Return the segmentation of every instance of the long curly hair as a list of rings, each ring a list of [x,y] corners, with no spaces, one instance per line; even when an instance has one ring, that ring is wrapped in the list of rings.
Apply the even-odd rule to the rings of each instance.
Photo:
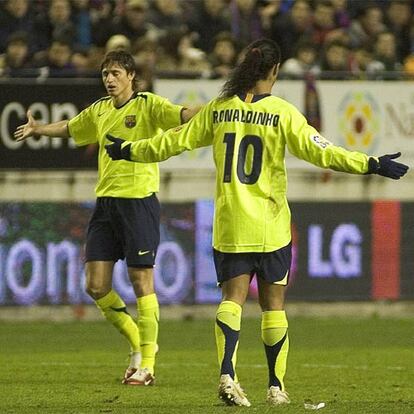
[[[223,86],[219,95],[219,99],[226,99],[238,94],[245,93],[255,85],[257,81],[266,79],[269,71],[273,66],[280,63],[281,56],[280,49],[277,43],[269,39],[260,39],[253,42],[246,47],[243,60],[233,69],[228,79]]]

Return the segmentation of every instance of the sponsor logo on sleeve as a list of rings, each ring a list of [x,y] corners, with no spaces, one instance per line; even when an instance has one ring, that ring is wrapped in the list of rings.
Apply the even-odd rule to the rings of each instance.
[[[312,141],[317,145],[324,149],[328,146],[331,145],[332,145],[332,143],[323,137],[319,135],[312,135],[311,138]]]

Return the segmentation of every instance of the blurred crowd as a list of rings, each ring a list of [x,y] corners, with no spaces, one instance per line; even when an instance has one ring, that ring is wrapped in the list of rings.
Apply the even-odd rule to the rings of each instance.
[[[282,56],[281,75],[288,78],[300,78],[308,74],[325,79],[355,78],[360,79],[414,79],[414,35],[413,0],[382,0],[372,1],[350,0],[74,0],[1,0],[0,5],[0,77],[100,77],[99,65],[104,54],[111,50],[122,49],[131,52],[135,58],[144,89],[151,90],[154,77],[218,78],[227,76],[242,52],[244,46],[254,40],[264,36],[276,40],[281,48]]]

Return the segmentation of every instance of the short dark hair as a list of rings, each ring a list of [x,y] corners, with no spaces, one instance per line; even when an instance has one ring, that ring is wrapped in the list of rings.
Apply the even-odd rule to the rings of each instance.
[[[109,66],[113,64],[117,64],[126,70],[127,74],[133,74],[135,75],[132,81],[133,90],[137,90],[138,86],[138,81],[136,77],[137,70],[135,62],[133,56],[129,53],[120,49],[119,51],[111,51],[106,54],[101,64],[101,71]]]

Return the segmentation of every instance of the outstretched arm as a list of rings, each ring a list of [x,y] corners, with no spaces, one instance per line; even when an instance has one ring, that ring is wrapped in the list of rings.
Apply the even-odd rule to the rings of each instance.
[[[40,124],[36,122],[32,115],[30,109],[27,112],[27,123],[18,127],[15,132],[14,135],[17,141],[22,141],[29,137],[33,136],[44,135],[51,137],[56,137],[69,138],[70,136],[68,129],[68,120],[64,120],[57,122],[49,124]]]
[[[323,168],[327,168],[338,171],[356,174],[377,174],[394,179],[398,179],[405,175],[409,168],[404,164],[394,161],[394,159],[399,157],[401,153],[386,155],[376,158],[360,152],[354,151],[349,151],[342,147],[333,144],[318,133],[316,129],[307,124],[306,119],[297,111],[292,111],[290,121],[285,126],[284,132],[287,145],[290,152],[297,157]]]
[[[206,105],[198,114],[187,123],[181,126],[168,130],[149,139],[145,139],[134,142],[125,141],[125,140],[107,135],[107,139],[113,143],[104,146],[109,156],[114,160],[119,160],[121,159],[138,162],[157,162],[162,161],[186,151],[191,150],[205,146],[211,145],[213,138],[210,110]]]

